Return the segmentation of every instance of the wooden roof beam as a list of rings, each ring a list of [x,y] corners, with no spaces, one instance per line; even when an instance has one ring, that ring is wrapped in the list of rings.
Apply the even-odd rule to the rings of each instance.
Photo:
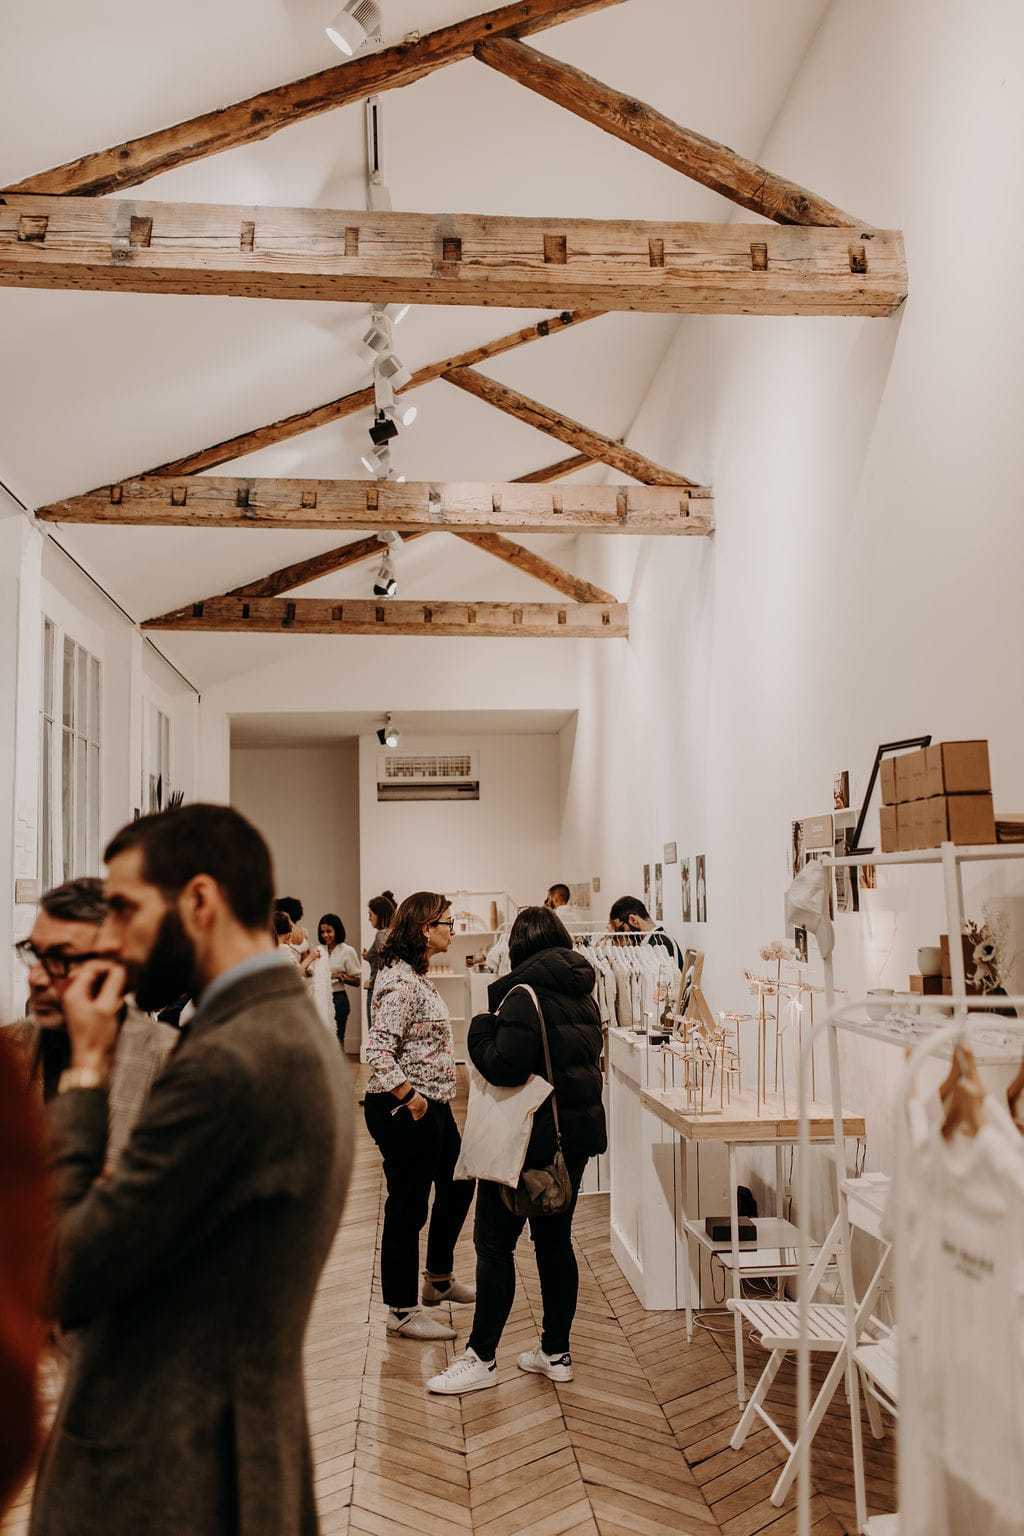
[[[540,469],[516,477],[515,483],[526,484],[547,483],[564,477],[599,462],[592,454],[579,453]]]
[[[624,604],[477,602],[255,598],[223,597],[193,604],[143,623],[142,629],[210,632],[355,635],[457,636],[475,638],[611,639],[628,637],[628,611]]]
[[[537,402],[469,368],[456,368],[443,375],[446,381],[464,390],[484,402],[576,448],[582,454],[604,463],[648,485],[694,487],[694,482],[649,460],[644,456]]]
[[[712,493],[706,488],[687,485],[596,486],[571,484],[556,488],[527,483],[410,482],[236,478],[198,475],[190,477],[149,476],[128,480],[40,508],[36,514],[42,521],[130,526],[163,526],[334,529],[344,530],[393,529],[403,534],[431,530],[474,533],[638,534],[705,535],[713,531]]]
[[[0,198],[0,283],[5,286],[382,303],[399,300],[415,303],[683,313],[890,315],[907,294],[906,268],[900,232],[775,225],[667,223],[226,206],[7,194]]]
[[[577,68],[554,59],[516,39],[507,37],[486,39],[475,47],[476,58],[549,100],[745,208],[781,224],[869,228],[870,226],[797,184],[775,174],[718,143],[677,124],[649,106],[606,85]]]
[[[390,89],[405,86],[441,67],[471,56],[479,41],[505,34],[524,36],[622,2],[618,0],[521,0],[440,29],[415,40],[380,50],[175,125],[76,160],[24,179],[10,190],[67,195],[95,195],[135,186],[158,174],[199,159],[271,136],[278,129]]]
[[[528,575],[562,593],[578,603],[589,604],[615,604],[617,600],[613,595],[576,576],[521,545],[498,534],[459,532],[457,536],[489,554],[515,567]]]
[[[370,386],[226,440],[150,470],[145,473],[180,475],[213,468],[374,406],[374,389]],[[437,380],[454,367],[469,366],[599,317],[599,311],[566,311],[456,355],[427,365],[415,371],[403,394]],[[584,466],[583,462],[576,462],[560,471],[566,474]]]

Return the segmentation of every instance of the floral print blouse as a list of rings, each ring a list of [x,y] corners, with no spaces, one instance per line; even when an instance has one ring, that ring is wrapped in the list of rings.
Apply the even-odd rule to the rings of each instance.
[[[428,1100],[447,1103],[455,1096],[456,1084],[453,1038],[448,1010],[438,990],[426,976],[417,973],[406,961],[399,961],[379,971],[372,997],[370,1027],[366,1047],[366,1059],[372,1071],[365,1092],[372,1093],[390,1092],[407,1080]]]

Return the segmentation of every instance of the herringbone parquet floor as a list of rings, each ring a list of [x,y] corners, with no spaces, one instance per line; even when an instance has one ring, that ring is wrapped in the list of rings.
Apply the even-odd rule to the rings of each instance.
[[[469,1328],[469,1308],[453,1308],[459,1339],[453,1347],[387,1339],[375,1267],[383,1191],[378,1153],[360,1124],[355,1168],[345,1216],[319,1289],[306,1349],[310,1424],[316,1463],[316,1488],[324,1536],[457,1536],[462,1531],[482,1536],[757,1536],[787,1536],[796,1529],[792,1501],[780,1512],[767,1499],[785,1454],[766,1428],[751,1434],[741,1452],[728,1447],[737,1419],[731,1331],[723,1314],[704,1315],[717,1333],[700,1329],[687,1347],[682,1314],[643,1312],[609,1253],[607,1197],[583,1197],[575,1225],[581,1266],[580,1302],[573,1338],[575,1382],[559,1386],[516,1370],[515,1356],[539,1337],[540,1297],[527,1236],[518,1249],[519,1290],[499,1355],[499,1385],[461,1399],[430,1397],[423,1383],[461,1349]],[[841,1392],[814,1444],[814,1536],[840,1536],[854,1530],[847,1415]],[[869,1505],[879,1511],[895,1508],[893,1439],[874,1443],[866,1432]],[[471,1221],[460,1245],[458,1273],[472,1277]],[[795,1400],[795,1377],[784,1368],[771,1401]],[[26,1493],[4,1531],[21,1536],[27,1513]],[[754,1380],[765,1362],[764,1351],[750,1345],[749,1373]]]

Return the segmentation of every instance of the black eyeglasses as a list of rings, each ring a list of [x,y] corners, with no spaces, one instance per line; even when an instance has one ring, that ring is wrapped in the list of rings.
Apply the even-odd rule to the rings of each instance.
[[[429,926],[447,927],[453,934],[455,926],[455,919],[451,918],[433,921]]]
[[[51,980],[62,980],[67,978],[73,968],[84,963],[101,957],[92,952],[72,953],[56,950],[39,950],[26,938],[14,945],[15,951],[26,967],[31,969],[37,962]]]

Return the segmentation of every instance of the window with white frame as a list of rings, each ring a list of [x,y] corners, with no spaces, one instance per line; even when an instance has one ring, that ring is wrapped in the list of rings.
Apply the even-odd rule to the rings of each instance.
[[[161,810],[167,807],[170,791],[170,720],[150,699],[144,699],[142,727],[142,768],[141,805],[144,813]]]
[[[100,872],[100,662],[45,616],[43,622],[42,694],[40,716],[40,883],[44,890],[62,881]]]

